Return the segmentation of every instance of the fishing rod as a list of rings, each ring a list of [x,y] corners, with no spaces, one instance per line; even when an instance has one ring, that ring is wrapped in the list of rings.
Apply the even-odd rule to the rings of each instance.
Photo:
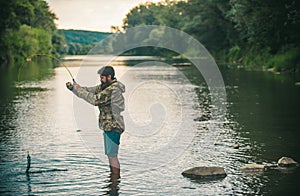
[[[23,68],[26,63],[32,61],[32,58],[39,56],[44,56],[52,59],[57,61],[59,63],[63,65],[66,70],[67,70],[69,74],[72,79],[73,82],[75,82],[75,80],[71,72],[67,66],[59,59],[56,57],[49,54],[33,54],[27,57],[26,58],[26,59],[20,67],[18,71],[18,79],[19,93],[20,96],[20,83],[21,73]]]

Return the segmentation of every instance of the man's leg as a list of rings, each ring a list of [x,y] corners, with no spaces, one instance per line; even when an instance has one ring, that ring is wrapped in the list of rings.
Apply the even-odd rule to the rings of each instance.
[[[119,177],[120,177],[120,164],[117,156],[108,156],[109,161],[110,169],[112,173],[113,174]]]
[[[120,133],[114,131],[110,131],[108,132],[104,132],[104,139],[105,153],[108,157],[110,168],[112,174],[118,177],[120,177],[120,164],[117,156],[120,142]]]

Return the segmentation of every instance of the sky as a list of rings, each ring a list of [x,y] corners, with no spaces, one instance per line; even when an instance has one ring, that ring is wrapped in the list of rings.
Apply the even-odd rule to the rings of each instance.
[[[98,31],[106,32],[110,32],[110,26],[122,26],[122,21],[130,10],[132,8],[136,6],[141,3],[148,2],[159,2],[162,0],[98,0],[46,0],[49,5],[51,10],[55,13],[58,18],[56,22],[58,29],[76,29]]]

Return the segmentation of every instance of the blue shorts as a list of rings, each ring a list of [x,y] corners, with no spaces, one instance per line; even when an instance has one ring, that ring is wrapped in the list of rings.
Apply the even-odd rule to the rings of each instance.
[[[111,131],[104,131],[103,135],[104,139],[105,156],[106,155],[110,157],[113,157],[118,155],[119,146],[120,142],[120,133],[113,130]]]

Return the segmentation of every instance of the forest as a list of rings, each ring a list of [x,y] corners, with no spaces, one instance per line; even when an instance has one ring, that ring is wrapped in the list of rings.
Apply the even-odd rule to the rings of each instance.
[[[299,71],[300,67],[300,2],[293,0],[232,0],[201,0],[171,1],[167,0],[160,3],[149,3],[141,4],[131,9],[124,19],[122,28],[125,29],[142,25],[163,25],[181,30],[191,35],[203,44],[214,57],[219,64],[224,63],[243,67],[251,69],[262,69],[280,72],[292,72]]]
[[[69,30],[59,29],[58,32],[63,35],[64,35],[66,43],[66,44],[63,51],[61,51],[61,54],[74,55],[83,55],[88,53],[95,45],[97,43],[104,39],[108,36],[112,34],[112,33],[103,32],[99,32],[82,30]]]
[[[166,0],[158,3],[147,2],[132,8],[124,18],[122,27],[118,27],[118,33],[124,33],[128,28],[144,25],[156,25],[172,27],[184,31],[202,43],[214,57],[218,64],[228,64],[253,69],[260,69],[281,72],[294,72],[300,70],[300,2],[293,0],[241,0]],[[85,54],[92,48],[95,41],[103,39],[110,34],[96,32],[64,30],[58,30],[55,23],[56,16],[49,8],[47,2],[40,0],[20,0],[8,1],[0,0],[0,55],[0,65],[11,65],[29,55],[36,53],[44,53],[59,56],[65,54]],[[176,54],[166,50],[142,48],[127,52],[127,54],[138,55],[148,54],[152,50],[154,56],[158,54],[168,56]]]
[[[25,57],[37,53],[51,54],[57,56],[62,52],[65,42],[64,36],[58,33],[55,23],[56,16],[49,8],[47,2],[40,0],[20,0],[8,1],[0,0],[0,15],[1,13],[0,22],[0,65],[12,65],[16,62],[24,60]]]

